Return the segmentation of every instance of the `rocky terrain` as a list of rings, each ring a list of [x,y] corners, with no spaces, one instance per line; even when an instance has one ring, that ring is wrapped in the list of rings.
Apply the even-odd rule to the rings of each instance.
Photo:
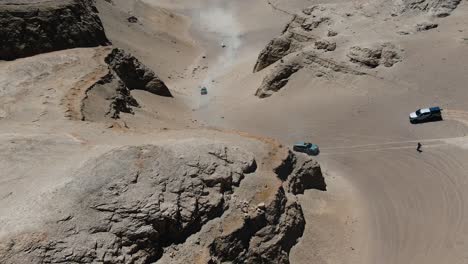
[[[404,50],[397,44],[401,40],[396,36],[389,36],[376,38],[373,33],[364,27],[355,29],[349,33],[348,23],[354,23],[359,24],[366,20],[376,19],[368,13],[371,7],[382,8],[391,6],[389,16],[382,20],[390,22],[391,18],[395,27],[404,27],[408,24],[418,21],[411,30],[397,32],[401,35],[408,35],[437,28],[438,24],[432,21],[438,18],[448,16],[458,5],[460,1],[401,1],[397,3],[376,1],[366,6],[359,6],[360,12],[352,14],[339,9],[333,4],[321,4],[308,7],[294,15],[283,31],[281,35],[273,39],[261,52],[254,67],[254,72],[260,71],[273,64],[278,63],[265,78],[263,82],[256,92],[256,96],[262,98],[270,96],[285,86],[292,75],[303,68],[307,69],[311,75],[321,77],[343,73],[361,74],[370,73],[366,68],[391,67],[405,59]],[[316,63],[310,67],[303,67],[311,64],[303,61],[305,57],[310,57],[312,52]],[[374,23],[375,30],[383,30],[382,26]],[[329,67],[329,65],[340,65],[336,67]]]
[[[288,252],[304,231],[305,223],[301,207],[294,195],[312,187],[325,190],[326,186],[318,164],[305,156],[297,156],[282,149],[276,149],[280,164],[257,164],[258,160],[272,157],[261,157],[241,148],[207,141],[186,140],[175,144],[131,146],[113,149],[83,163],[64,185],[58,185],[53,192],[43,193],[34,211],[40,210],[41,225],[2,238],[0,249],[0,259],[2,263],[48,263],[150,263],[161,260],[157,263],[182,263],[196,258],[203,263],[220,263],[228,261],[289,263]],[[9,226],[8,217],[1,220]],[[41,154],[38,148],[31,155]]]
[[[261,98],[269,97],[270,96],[284,87],[292,76],[294,74],[300,70],[305,69],[313,74],[317,77],[323,77],[325,74],[329,78],[333,78],[333,74],[346,74],[363,75],[365,72],[353,68],[345,64],[341,64],[331,59],[322,58],[316,51],[310,50],[295,53],[282,58],[280,63],[275,65],[271,73],[265,77],[261,85],[256,91],[255,95]],[[356,60],[362,58],[358,53]],[[380,57],[374,60],[380,60]],[[363,61],[367,61],[365,58]]]
[[[398,1],[396,8],[397,12],[401,13],[412,12],[416,12],[421,11],[429,13],[431,15],[438,17],[444,17],[449,16],[454,9],[460,4],[461,0],[425,0],[421,1],[417,0],[404,0],[402,1]]]
[[[157,77],[153,71],[141,63],[134,57],[121,49],[114,49],[106,56],[105,61],[108,65],[109,71],[104,77],[86,91],[86,95],[82,103],[81,116],[81,120],[92,120],[96,121],[106,117],[117,119],[121,112],[130,113],[134,113],[133,107],[139,107],[137,100],[131,96],[131,90],[142,90],[158,96],[173,97],[167,86]],[[108,109],[103,111],[96,111],[96,109],[104,108]]]
[[[467,173],[468,123],[466,61],[468,57],[468,2],[456,0],[347,1],[271,0],[193,0],[0,0],[0,225],[0,263],[307,263],[326,264],[465,263],[468,222],[465,216],[468,211]],[[427,106],[443,107],[443,121],[414,125],[408,123],[408,113]],[[319,144],[320,154],[314,158],[291,150],[291,146],[298,141]],[[200,95],[202,86],[207,88],[208,94]]]
[[[91,0],[25,1],[24,0],[18,1],[2,0],[0,3],[0,40],[0,60],[11,60],[17,58],[29,56],[41,53],[78,47],[90,47],[109,44],[96,8]]]
[[[0,164],[2,186],[0,190],[0,263],[163,263],[227,263],[289,263],[289,252],[304,233],[306,222],[297,196],[309,189],[326,190],[326,183],[318,163],[305,155],[293,153],[273,140],[235,132],[181,130],[169,133],[167,127],[158,126],[167,105],[178,103],[177,98],[155,72],[126,50],[112,46],[98,47],[109,44],[93,1],[0,1],[1,35],[9,41],[2,42],[0,59],[13,61],[0,62],[0,120],[2,127],[0,146],[2,157]],[[160,132],[153,134],[144,129],[147,122]],[[143,24],[136,16],[129,16],[128,23]],[[26,182],[34,182],[32,191]],[[162,104],[148,103],[150,99]]]

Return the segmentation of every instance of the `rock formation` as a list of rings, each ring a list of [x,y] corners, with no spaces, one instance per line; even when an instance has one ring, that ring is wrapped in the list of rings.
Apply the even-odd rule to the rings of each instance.
[[[106,116],[116,119],[120,117],[120,112],[129,113],[134,113],[133,107],[139,107],[138,101],[131,96],[131,90],[143,90],[160,96],[173,97],[167,86],[157,77],[153,71],[138,61],[135,57],[121,49],[113,49],[105,59],[105,61],[108,65],[110,72],[86,91],[86,96],[82,104],[82,120],[96,121],[101,119]]]
[[[315,48],[317,49],[329,51],[334,51],[336,48],[336,43],[334,42],[329,41],[325,40],[317,40],[315,43]]]
[[[82,103],[81,115],[82,121],[98,121],[105,117],[116,119],[120,118],[120,114],[121,112],[134,114],[133,107],[139,107],[139,105],[135,98],[131,95],[130,91],[121,80],[112,73],[109,73],[87,90],[86,95]]]
[[[296,242],[297,238],[302,236],[305,226],[305,220],[299,203],[291,196],[285,193],[284,189],[280,188],[276,195],[274,200],[265,210],[259,209],[254,215],[245,217],[242,227],[229,234],[214,239],[210,246],[211,262],[214,263],[289,263],[289,251]]]
[[[255,95],[261,98],[269,97],[273,93],[278,91],[282,88],[289,82],[289,78],[303,67],[303,65],[296,63],[292,63],[288,64],[281,64],[275,67],[274,73],[266,76],[260,88],[257,90]]]
[[[438,27],[438,25],[437,23],[427,22],[421,22],[416,25],[416,31],[420,32],[423,31],[427,31]]]
[[[343,20],[337,14],[328,8],[320,5],[315,5],[305,9],[299,14],[295,15],[283,31],[282,35],[272,40],[260,54],[253,72],[259,71],[273,64],[276,64],[270,73],[266,75],[260,87],[256,91],[255,95],[261,98],[268,97],[285,86],[289,81],[290,77],[299,70],[306,69],[314,72],[317,76],[321,76],[338,72],[342,73],[363,74],[363,72],[355,69],[351,66],[332,57],[323,55],[326,52],[333,53],[339,47],[336,41],[331,39],[339,34],[328,27],[339,21]]]
[[[283,162],[282,166],[276,168],[276,172],[280,178],[287,183],[285,187],[287,191],[295,195],[298,194],[303,194],[305,190],[310,189],[316,189],[326,191],[326,184],[323,177],[319,177],[318,175],[322,175],[321,168],[315,160],[311,159],[304,155],[296,155],[289,151],[287,158]]]
[[[451,14],[452,11],[457,8],[461,0],[405,0],[401,1],[398,1],[397,8],[400,13],[419,11],[427,12],[437,17],[445,17]]]
[[[106,59],[106,63],[110,64],[110,67],[123,82],[128,89],[133,90],[143,90],[160,96],[173,97],[166,85],[157,77],[153,71],[138,61],[135,57],[121,49],[114,49]]]
[[[288,257],[289,251],[303,233],[305,222],[301,207],[294,195],[312,187],[323,189],[325,185],[319,166],[306,156],[296,157],[291,151],[275,170],[278,178],[272,177],[264,171],[259,171],[253,154],[236,147],[216,143],[202,144],[187,141],[167,146],[144,145],[118,148],[89,161],[78,170],[72,181],[58,189],[48,199],[62,203],[47,202],[47,208],[51,213],[43,227],[16,235],[0,242],[0,263],[155,263],[191,263],[200,256],[198,250],[206,252],[203,263],[289,263]],[[250,204],[259,189],[242,185],[244,180],[263,185],[268,198],[253,208]]]
[[[337,73],[359,75],[365,74],[366,73],[343,63],[339,63],[331,59],[321,57],[320,54],[312,50],[298,52],[285,57],[281,63],[276,64],[270,73],[266,75],[261,85],[256,91],[255,95],[261,98],[265,98],[270,96],[284,87],[293,75],[300,70],[305,69],[319,75],[332,75]]]
[[[254,68],[254,72],[257,72],[265,68],[279,60],[287,55],[295,52],[300,50],[316,39],[316,37],[309,33],[303,31],[307,31],[301,28],[306,23],[308,24],[312,22],[306,20],[303,16],[296,15],[287,25],[283,31],[282,35],[272,40],[261,52]],[[309,29],[312,27],[311,25]]]
[[[355,46],[351,47],[347,56],[349,57],[352,62],[367,66],[367,67],[374,68],[380,65],[384,65],[385,67],[389,67],[393,66],[397,62],[401,61],[400,50],[390,43],[385,43],[374,47],[363,47]]]
[[[78,47],[90,47],[109,44],[105,34],[103,26],[97,14],[97,11],[92,2],[87,0],[29,1],[17,1],[9,0],[0,3],[0,60],[9,60],[33,55],[41,53]]]
[[[264,78],[261,85],[254,94],[261,98],[267,97],[280,90],[287,84],[294,73],[304,70],[312,71],[312,76],[320,77],[332,74],[336,72],[358,74],[367,73],[369,69],[376,68],[380,66],[391,67],[403,60],[404,54],[398,43],[382,40],[378,35],[374,35],[365,28],[358,28],[343,35],[334,29],[339,28],[348,30],[349,23],[360,23],[364,20],[370,20],[371,15],[366,14],[365,7],[359,6],[355,13],[344,12],[332,4],[321,4],[306,8],[292,18],[283,31],[281,35],[272,40],[261,52],[254,68],[254,72],[260,71],[271,65],[276,64]],[[412,28],[396,32],[403,36],[422,31],[426,31],[438,27],[438,24],[431,21],[437,19],[433,17],[430,22],[426,22],[428,14],[437,17],[448,16],[459,4],[461,0],[405,0],[385,2],[371,3],[375,8],[379,8],[397,11],[388,13],[388,17],[382,20],[386,21],[391,17],[399,14],[408,13],[402,18],[395,19],[393,23],[407,29],[406,19],[414,23],[415,18],[420,17],[424,20]],[[360,39],[366,39],[365,43],[360,43]],[[379,31],[375,28],[374,33]]]

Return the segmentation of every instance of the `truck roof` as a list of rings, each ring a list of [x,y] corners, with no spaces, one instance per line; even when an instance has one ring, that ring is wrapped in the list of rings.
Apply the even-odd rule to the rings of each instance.
[[[440,107],[437,106],[435,107],[424,108],[420,109],[421,114],[422,113],[428,113],[432,112],[432,113],[436,112],[440,112],[441,111]]]

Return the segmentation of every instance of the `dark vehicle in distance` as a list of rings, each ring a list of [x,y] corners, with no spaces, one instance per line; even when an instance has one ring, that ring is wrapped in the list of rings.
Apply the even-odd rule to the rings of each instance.
[[[315,156],[319,154],[320,152],[318,145],[306,142],[299,142],[295,144],[294,143],[293,149],[294,151],[299,152],[305,153],[309,155]]]
[[[414,124],[416,123],[420,123],[432,121],[438,121],[442,120],[442,112],[441,114],[442,109],[439,107],[428,107],[430,108],[426,108],[420,109],[410,114],[409,117],[410,123]]]
[[[208,88],[204,87],[202,88],[201,89],[201,95],[207,95],[208,93],[207,89]]]

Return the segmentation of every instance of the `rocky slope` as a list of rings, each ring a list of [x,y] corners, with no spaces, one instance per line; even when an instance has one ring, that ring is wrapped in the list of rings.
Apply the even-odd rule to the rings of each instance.
[[[255,155],[240,148],[217,143],[197,143],[187,141],[169,145],[148,145],[117,148],[90,160],[77,170],[71,181],[59,188],[46,198],[41,209],[48,212],[47,221],[35,229],[22,232],[0,241],[0,262],[5,263],[141,263],[179,263],[199,261],[203,263],[245,262],[254,263],[289,263],[288,252],[304,231],[305,221],[295,195],[309,188],[326,189],[319,165],[305,156],[297,156],[287,151],[275,169],[276,175],[264,166],[258,167]]]
[[[254,67],[254,72],[260,71],[272,65],[276,65],[266,75],[263,82],[256,92],[256,96],[262,98],[270,96],[287,85],[288,81],[297,71],[309,71],[312,76],[328,78],[342,73],[349,74],[375,74],[404,61],[405,52],[401,45],[414,35],[438,27],[437,19],[450,15],[458,6],[460,0],[444,0],[418,1],[407,0],[403,1],[374,1],[366,5],[340,4],[319,4],[304,9],[299,13],[294,15],[281,34],[270,42],[261,52]],[[396,28],[395,32],[388,33],[388,24]],[[314,58],[311,67],[305,67],[309,58]],[[375,10],[382,10],[376,14]],[[369,71],[374,68],[378,71]]]
[[[153,71],[138,61],[135,57],[121,49],[114,49],[105,60],[112,70],[122,81],[129,90],[143,90],[161,96],[172,97],[172,95],[168,88],[156,75]]]
[[[0,59],[15,60],[0,64],[0,118],[3,123],[0,144],[4,158],[0,160],[0,167],[8,171],[1,175],[0,224],[0,263],[227,263],[289,263],[289,252],[303,234],[306,223],[297,196],[310,188],[326,190],[326,185],[318,164],[307,156],[294,154],[276,143],[259,137],[210,131],[176,131],[145,134],[113,120],[111,126],[92,121],[121,117],[122,113],[133,113],[139,105],[136,89],[156,95],[161,103],[173,104],[172,93],[154,72],[124,50],[107,47],[70,49],[108,44],[92,1],[85,0],[35,1],[0,1],[2,29],[0,33],[7,41],[2,43]],[[156,123],[156,119],[148,111],[142,114],[145,123]],[[333,50],[332,45],[323,42],[320,49]],[[317,61],[309,56],[302,62],[312,64]],[[153,97],[144,93],[139,96]]]
[[[445,17],[451,14],[452,11],[460,4],[461,0],[405,0],[401,1],[395,1],[397,2],[396,6],[397,12],[402,13],[412,12],[416,11],[421,11],[426,12],[437,17]]]
[[[109,70],[108,74],[103,77],[86,91],[86,96],[82,102],[81,117],[78,119],[96,121],[106,117],[117,119],[121,112],[128,113],[133,113],[133,107],[139,107],[139,103],[131,94],[131,90],[142,90],[159,96],[172,97],[171,93],[167,86],[159,79],[153,71],[138,61],[135,57],[121,49],[113,49],[107,56],[105,60]]]
[[[90,47],[102,45],[107,45],[109,42],[106,37],[102,24],[92,1],[88,0],[24,1],[0,1],[0,43],[0,60],[11,60],[16,58],[25,57],[41,53],[72,48],[79,47]]]
[[[297,72],[301,70],[306,70],[316,77],[320,77],[327,75],[330,79],[333,75],[342,74],[362,75],[366,73],[343,63],[336,62],[335,60],[325,58],[315,51],[311,50],[306,51],[300,51],[285,57],[280,62],[273,67],[272,72],[266,75],[256,93],[254,94],[260,98],[265,98],[270,96],[281,89],[286,86],[292,76]]]

